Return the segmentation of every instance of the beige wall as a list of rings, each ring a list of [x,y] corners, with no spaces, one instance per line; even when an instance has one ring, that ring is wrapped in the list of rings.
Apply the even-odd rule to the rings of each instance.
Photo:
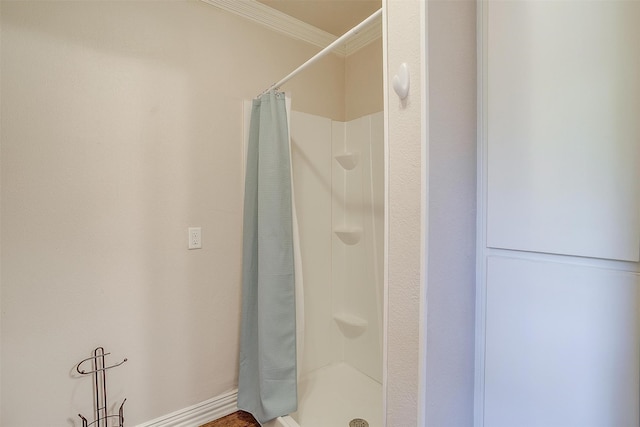
[[[2,2],[1,127],[1,211],[2,426],[68,425],[79,422],[76,413],[91,414],[91,380],[74,376],[73,365],[100,344],[113,353],[112,362],[128,356],[127,364],[108,373],[110,398],[113,404],[126,397],[126,425],[134,425],[218,395],[236,385],[240,294],[242,100],[251,98],[316,52],[316,48],[291,40],[200,2]],[[295,79],[286,89],[293,91],[294,109],[337,119],[344,118],[344,59],[331,55]],[[202,226],[203,250],[187,251],[187,226]]]
[[[315,48],[295,42],[199,2],[2,2],[1,123],[1,226],[2,426],[68,425],[78,412],[90,414],[90,380],[73,378],[72,366],[98,344],[113,352],[114,361],[126,355],[130,362],[111,372],[109,389],[114,400],[127,397],[126,424],[133,425],[219,394],[235,385],[239,310],[241,179],[241,101],[252,97],[316,52]],[[415,83],[408,101],[402,105],[389,88],[390,205],[387,425],[414,425],[417,411],[418,328],[420,288],[419,255],[420,197],[420,87]],[[293,92],[294,109],[340,120],[357,116],[345,102],[344,59],[330,55],[284,87]],[[389,1],[389,72],[393,74],[401,61],[412,61],[412,82],[419,82],[419,1]],[[203,226],[203,250],[186,251],[186,227],[191,225]]]
[[[382,111],[384,106],[383,101],[383,61],[382,38],[380,38],[360,49],[346,58],[345,71],[345,121],[349,121],[360,117]]]

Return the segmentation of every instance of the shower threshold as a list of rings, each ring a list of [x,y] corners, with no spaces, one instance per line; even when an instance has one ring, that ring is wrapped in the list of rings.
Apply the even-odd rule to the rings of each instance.
[[[365,419],[370,427],[382,427],[382,385],[346,363],[339,363],[324,367],[312,372],[301,379],[299,385],[299,411],[289,416],[280,418],[274,422],[266,424],[265,427],[349,427],[351,421],[355,419]]]

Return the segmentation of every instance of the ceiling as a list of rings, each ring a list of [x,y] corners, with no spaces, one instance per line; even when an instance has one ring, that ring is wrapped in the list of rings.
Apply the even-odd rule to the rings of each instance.
[[[362,21],[381,7],[381,0],[257,0],[257,1],[332,34],[336,36],[340,36],[353,27]]]

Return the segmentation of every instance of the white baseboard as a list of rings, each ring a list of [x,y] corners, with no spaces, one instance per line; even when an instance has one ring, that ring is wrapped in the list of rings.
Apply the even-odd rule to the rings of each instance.
[[[237,389],[231,391],[192,406],[185,408],[138,425],[137,427],[198,427],[208,422],[225,416],[237,411]]]

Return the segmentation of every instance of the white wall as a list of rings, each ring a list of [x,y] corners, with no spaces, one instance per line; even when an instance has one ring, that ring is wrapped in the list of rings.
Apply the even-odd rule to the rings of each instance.
[[[426,420],[429,427],[454,427],[471,426],[473,422],[475,275],[476,169],[476,62],[475,5],[474,1],[441,0],[428,2],[429,133],[429,219],[427,315],[427,335]]]
[[[127,425],[134,425],[218,395],[236,385],[240,296],[242,100],[250,98],[312,55],[318,49],[291,40],[199,2],[2,2],[1,128],[1,228],[2,423],[3,427],[78,424],[77,413],[91,414],[91,379],[76,379],[71,369],[100,344],[113,353],[112,362],[128,356],[129,362],[108,374],[111,403],[126,397],[125,416]],[[344,116],[344,59],[330,56],[299,77],[289,87],[294,93],[294,108],[339,119]],[[203,228],[203,250],[186,251],[186,228],[195,225]]]
[[[411,90],[406,101],[399,101],[392,88],[388,86],[385,93],[388,116],[388,282],[387,287],[388,309],[386,369],[387,398],[386,425],[470,426],[473,418],[474,255],[475,153],[475,9],[473,2],[422,2],[387,0],[387,83],[391,80],[401,62],[407,62],[411,71]]]
[[[417,426],[420,407],[419,386],[421,375],[421,314],[424,297],[421,251],[422,238],[427,238],[422,216],[427,214],[422,205],[426,195],[423,170],[427,167],[422,150],[426,141],[426,97],[424,92],[424,38],[425,20],[424,3],[416,0],[386,0],[384,21],[387,36],[385,50],[386,59],[385,80],[385,127],[387,146],[386,166],[387,170],[386,219],[388,266],[386,273],[386,341],[385,370],[386,396],[385,421],[387,426]],[[401,103],[389,83],[402,62],[408,62],[411,75],[411,88],[407,99]]]

